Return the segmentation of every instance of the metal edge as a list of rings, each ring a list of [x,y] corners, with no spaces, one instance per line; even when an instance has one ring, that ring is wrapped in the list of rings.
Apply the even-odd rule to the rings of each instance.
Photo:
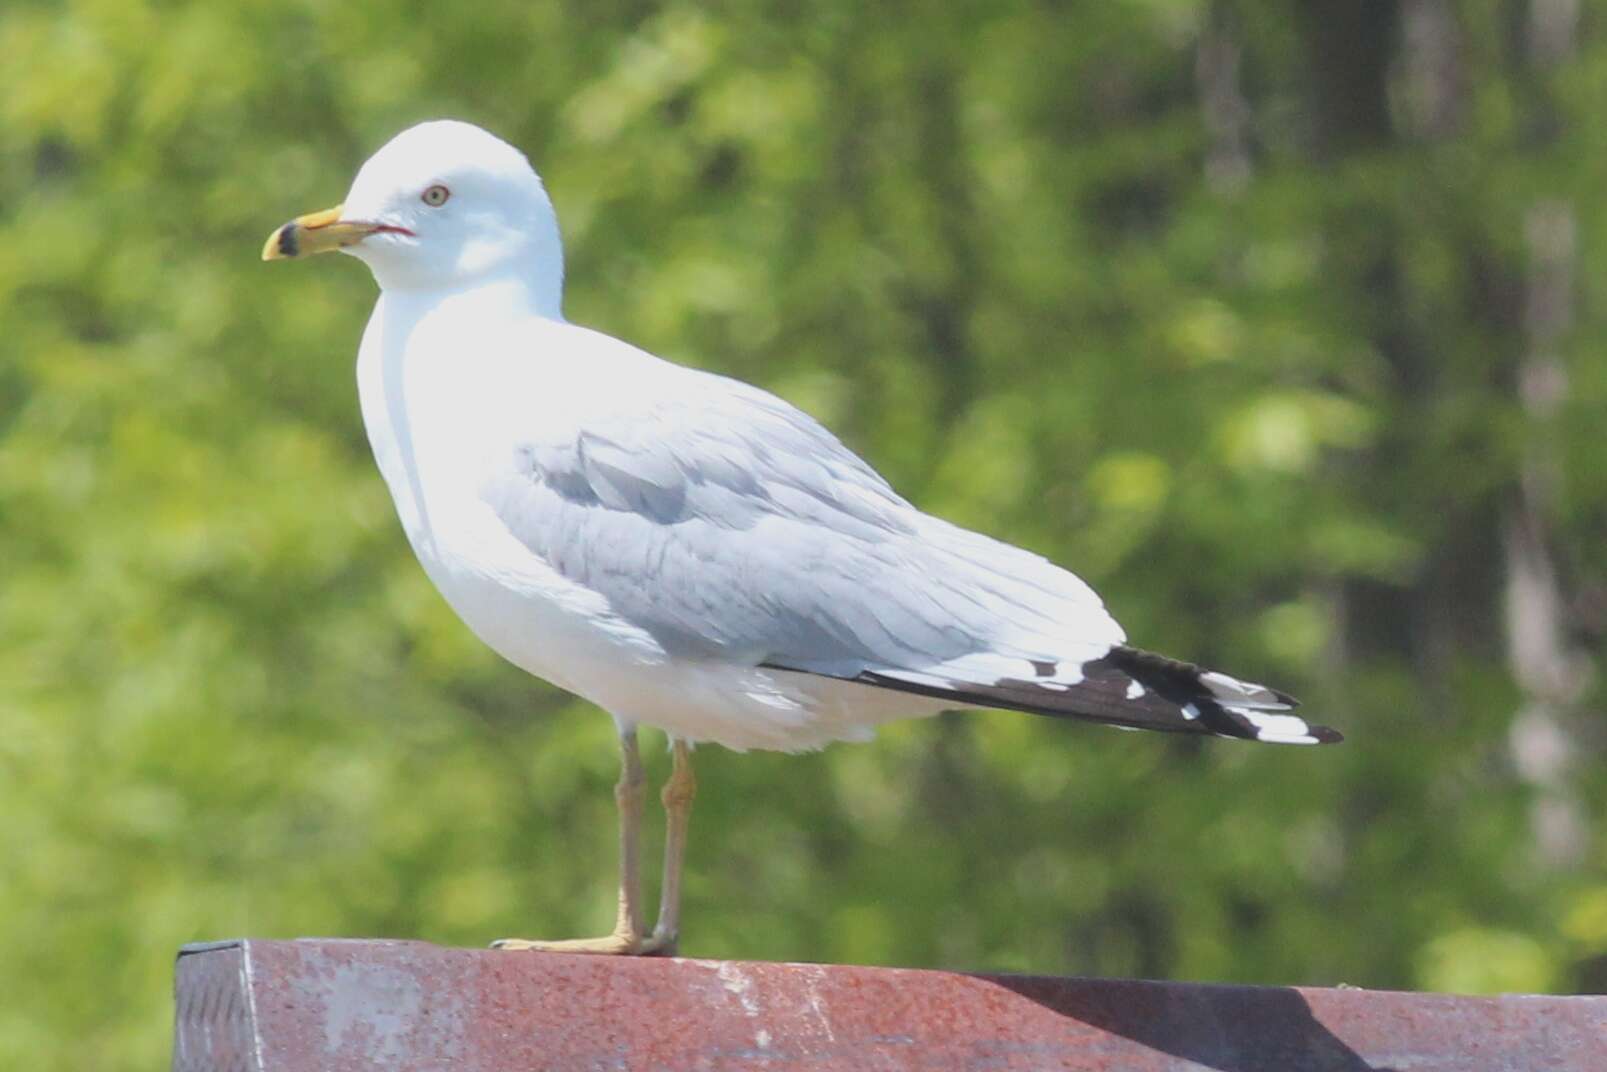
[[[177,951],[176,958],[180,958],[214,951],[245,947],[247,939],[235,938],[217,940],[192,942],[181,945]]]

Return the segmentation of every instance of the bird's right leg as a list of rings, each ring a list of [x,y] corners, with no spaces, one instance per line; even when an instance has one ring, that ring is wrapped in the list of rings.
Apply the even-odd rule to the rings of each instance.
[[[619,817],[620,858],[620,884],[617,920],[612,934],[597,938],[545,941],[504,938],[491,944],[497,949],[626,955],[652,952],[657,944],[645,935],[640,893],[639,852],[639,835],[645,795],[645,777],[640,759],[635,728],[620,730],[621,774],[614,791]]]
[[[686,740],[675,738],[672,743],[673,771],[661,794],[666,813],[665,857],[659,919],[649,940],[653,947],[648,951],[663,955],[674,955],[677,948],[679,928],[680,894],[689,817],[696,790],[696,781],[691,764],[691,747]]]

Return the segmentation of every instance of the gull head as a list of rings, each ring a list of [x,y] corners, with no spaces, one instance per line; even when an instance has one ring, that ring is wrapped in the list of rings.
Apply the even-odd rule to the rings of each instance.
[[[296,218],[273,232],[263,251],[263,260],[292,259],[337,249],[365,261],[383,290],[453,291],[493,278],[520,277],[534,288],[533,298],[556,311],[562,280],[562,253],[555,213],[541,181],[521,151],[475,125],[449,120],[421,123],[398,134],[362,165],[342,205]]]

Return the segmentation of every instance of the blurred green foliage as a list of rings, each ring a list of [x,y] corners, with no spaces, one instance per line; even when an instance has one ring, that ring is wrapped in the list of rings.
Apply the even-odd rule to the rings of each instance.
[[[1296,983],[1492,990],[1607,986],[1602,692],[1588,672],[1553,720],[1564,762],[1525,766],[1516,717],[1533,699],[1514,670],[1513,524],[1538,525],[1564,613],[1549,639],[1595,667],[1607,618],[1607,466],[1602,465],[1607,154],[1596,107],[1607,91],[1607,4],[1589,0],[1558,46],[1540,0],[1279,5],[1133,0],[1096,4],[370,3],[9,0],[0,13],[0,982],[0,1066],[50,1071],[160,1067],[168,1047],[171,956],[179,942],[230,935],[387,935],[454,943],[596,932],[612,918],[614,753],[606,717],[497,661],[456,622],[412,560],[365,447],[351,367],[374,285],[357,262],[262,266],[260,242],[284,218],[338,201],[358,163],[405,124],[446,114],[479,122],[526,148],[554,194],[569,246],[569,315],[666,355],[765,384],[823,418],[926,509],[1052,555],[1099,587],[1137,643],[1287,686],[1350,741],[1320,751],[1173,740],[996,713],[893,726],[875,743],[801,757],[700,751],[684,949],[689,954]],[[1562,284],[1544,272],[1535,219],[1563,219]],[[1564,379],[1526,396],[1525,358],[1543,343]],[[1543,823],[1570,816],[1566,852],[1541,852]],[[1533,470],[1551,491],[1524,497]]]

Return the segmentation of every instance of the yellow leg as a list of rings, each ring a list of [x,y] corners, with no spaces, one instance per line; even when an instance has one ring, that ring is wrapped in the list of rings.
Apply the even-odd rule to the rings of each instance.
[[[618,910],[615,928],[611,934],[596,938],[547,941],[516,939],[502,939],[491,944],[497,949],[606,954],[641,954],[659,951],[660,945],[656,935],[646,936],[640,902],[639,855],[639,833],[644,801],[645,778],[640,760],[635,730],[621,732],[621,777],[614,790],[620,823],[620,884]]]
[[[650,940],[655,944],[654,952],[669,955],[675,954],[678,938],[681,881],[690,814],[696,791],[696,782],[691,762],[691,748],[684,740],[676,739],[673,744],[673,766],[671,775],[661,791],[661,798],[666,814],[666,833],[664,865],[659,918]]]

